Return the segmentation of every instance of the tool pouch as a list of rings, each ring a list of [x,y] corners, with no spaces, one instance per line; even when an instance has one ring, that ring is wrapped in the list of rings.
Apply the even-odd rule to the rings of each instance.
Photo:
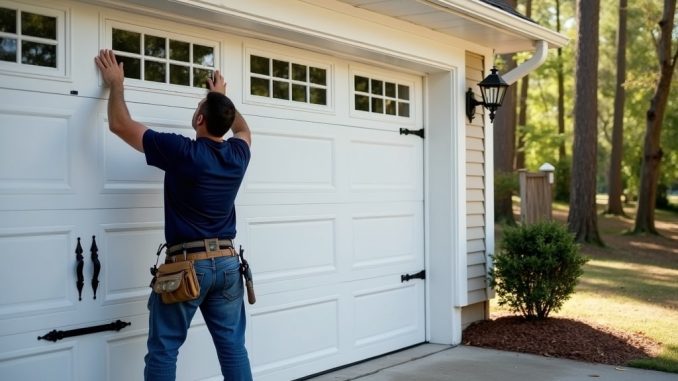
[[[153,291],[161,295],[163,303],[169,304],[197,299],[200,294],[200,285],[192,261],[180,261],[182,262],[169,263],[163,264],[157,268],[154,281],[152,283]]]

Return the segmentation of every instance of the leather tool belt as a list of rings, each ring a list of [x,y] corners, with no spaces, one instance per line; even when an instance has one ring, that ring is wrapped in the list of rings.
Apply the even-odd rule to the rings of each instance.
[[[186,254],[178,254],[166,257],[165,263],[173,263],[185,261],[193,261],[213,258],[227,256],[235,256],[236,254],[235,250],[231,246],[231,248],[206,252],[205,251]]]
[[[220,240],[216,238],[200,240],[177,244],[168,247],[166,253],[169,256],[186,253],[188,251],[197,251],[190,249],[205,249],[203,250],[196,250],[199,252],[210,252],[217,251],[221,249],[233,249],[233,242],[229,239]]]

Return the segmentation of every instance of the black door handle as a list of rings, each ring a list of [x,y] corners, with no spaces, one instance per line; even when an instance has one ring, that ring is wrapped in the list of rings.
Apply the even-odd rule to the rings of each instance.
[[[93,299],[96,299],[96,294],[99,283],[98,279],[100,272],[101,268],[101,264],[98,258],[98,248],[95,240],[95,236],[93,234],[92,239],[92,244],[90,249],[92,262],[93,262],[93,276],[91,282],[92,287],[94,295]]]
[[[65,338],[88,334],[106,331],[118,331],[132,324],[129,322],[125,322],[117,319],[115,322],[95,326],[87,327],[64,331],[58,330],[53,330],[46,334],[38,337],[38,340],[46,340],[54,342]]]
[[[77,237],[77,244],[75,252],[76,254],[76,275],[77,279],[76,284],[79,295],[79,301],[83,300],[82,299],[82,291],[84,284],[84,277],[83,272],[84,262],[84,258],[82,254],[83,252],[80,241],[80,237]]]

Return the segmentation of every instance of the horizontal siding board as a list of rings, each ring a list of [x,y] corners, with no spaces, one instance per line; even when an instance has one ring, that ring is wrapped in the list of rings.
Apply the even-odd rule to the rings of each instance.
[[[472,252],[467,255],[467,266],[470,265],[484,264],[486,263],[486,259],[484,251],[480,252]]]
[[[467,251],[468,253],[475,252],[484,252],[486,248],[485,246],[484,239],[477,239],[475,240],[467,240]]]
[[[466,80],[467,86],[473,88],[473,86],[468,85],[472,82],[475,86],[479,82],[483,80],[483,73],[475,68],[467,66],[466,67]]]
[[[467,163],[466,166],[467,175],[484,176],[484,168],[483,164],[475,163]]]
[[[468,279],[467,284],[467,290],[470,292],[478,290],[485,290],[487,287],[487,280],[486,278],[476,277],[478,278],[474,278]]]
[[[484,150],[483,138],[474,137],[466,137],[466,149],[469,150],[485,151]]]
[[[484,214],[485,212],[484,203],[482,202],[467,202],[467,214]]]
[[[466,76],[470,72],[478,72],[481,76],[483,73],[483,57],[475,54],[466,54]]]
[[[464,329],[473,323],[479,321],[484,320],[488,318],[486,308],[486,302],[482,302],[464,306],[462,309],[462,329]]]
[[[475,265],[471,265],[467,266],[467,279],[478,277],[486,277],[487,275],[486,269],[484,264],[477,264]]]
[[[485,222],[484,215],[467,215],[467,227],[483,227],[485,226]]]
[[[467,150],[466,153],[466,158],[467,162],[476,163],[484,163],[484,156],[483,152],[479,151],[475,151]]]
[[[468,304],[472,304],[482,302],[488,299],[485,290],[477,290],[469,292],[468,291],[467,302]]]
[[[466,181],[467,193],[469,189],[470,190],[474,189],[476,190],[480,190],[484,189],[484,181],[483,177],[473,176],[468,176],[466,177]]]
[[[475,123],[471,124],[466,123],[466,128],[465,135],[468,137],[473,137],[483,139],[484,137],[484,131],[482,125],[476,125]],[[473,120],[476,121],[477,118]]]
[[[467,194],[467,201],[484,201],[484,190],[482,189],[467,189],[466,196]]]
[[[476,227],[472,228],[467,228],[467,238],[468,240],[475,239],[484,239],[485,237],[485,233],[484,228],[480,227]]]

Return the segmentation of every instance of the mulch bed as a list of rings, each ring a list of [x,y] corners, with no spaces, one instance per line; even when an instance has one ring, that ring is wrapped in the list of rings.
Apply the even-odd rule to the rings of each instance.
[[[614,365],[626,365],[630,360],[657,356],[660,350],[660,344],[639,333],[626,333],[590,323],[566,318],[549,318],[543,321],[529,321],[517,316],[502,316],[494,319],[471,324],[463,333],[462,343],[467,345],[519,352],[598,363]]]

